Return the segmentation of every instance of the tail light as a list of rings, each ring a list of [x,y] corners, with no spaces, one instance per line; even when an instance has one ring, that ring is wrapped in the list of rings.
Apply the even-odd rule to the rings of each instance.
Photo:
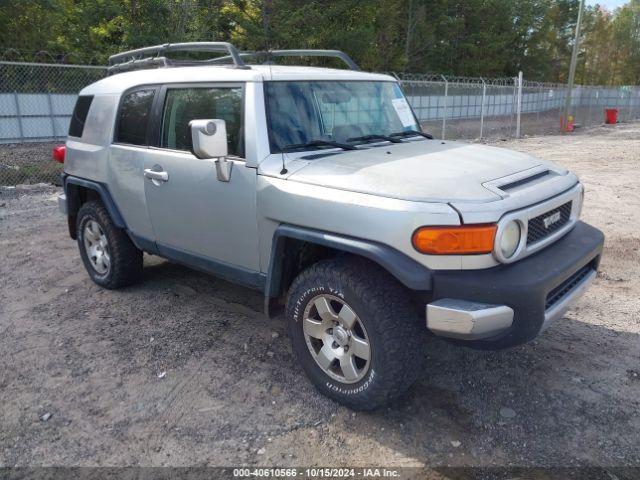
[[[52,153],[53,160],[60,163],[64,163],[66,150],[66,146],[64,145],[60,145],[55,147],[54,146]]]

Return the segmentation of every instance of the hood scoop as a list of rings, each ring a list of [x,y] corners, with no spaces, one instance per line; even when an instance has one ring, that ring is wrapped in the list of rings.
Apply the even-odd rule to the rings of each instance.
[[[522,179],[509,182],[498,187],[503,191],[509,193],[513,191],[517,191],[522,187],[530,188],[533,184],[542,182],[547,180],[551,177],[557,175],[556,173],[549,170],[545,170],[543,171]]]
[[[504,177],[499,178],[488,182],[483,183],[483,186],[491,191],[504,197],[529,189],[563,174],[563,172],[559,172],[551,169],[544,165],[538,165],[538,166]]]

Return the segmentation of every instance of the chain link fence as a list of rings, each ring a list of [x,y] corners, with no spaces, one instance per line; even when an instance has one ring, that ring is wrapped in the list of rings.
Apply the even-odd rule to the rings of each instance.
[[[57,183],[63,166],[51,160],[51,152],[54,145],[65,140],[78,93],[83,87],[104,77],[106,73],[106,67],[2,61],[0,65],[0,185],[11,185],[42,182]]]
[[[567,85],[527,81],[518,77],[491,79],[459,77],[449,77],[434,75],[395,75],[401,83],[406,94],[425,130],[443,139],[460,139],[475,140],[519,137],[533,135],[561,133],[561,121],[568,91]],[[605,119],[605,109],[613,108],[618,110],[618,120],[625,122],[640,119],[640,86],[609,87],[605,86],[577,86],[572,90],[570,114],[574,128],[583,128],[603,124]]]
[[[424,129],[439,138],[472,140],[495,139],[554,133],[560,133],[561,119],[568,88],[561,84],[533,82],[518,77],[491,79],[395,73]],[[58,181],[61,166],[51,160],[51,150],[54,145],[65,140],[78,91],[106,75],[106,67],[101,66],[7,61],[0,61],[0,185]],[[640,86],[607,87],[601,86],[576,86],[572,93],[571,111],[575,127],[579,128],[603,124],[605,108],[618,108],[620,121],[632,121],[640,118]]]

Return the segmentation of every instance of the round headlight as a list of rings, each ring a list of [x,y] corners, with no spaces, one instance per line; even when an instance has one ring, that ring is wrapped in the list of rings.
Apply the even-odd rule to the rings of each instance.
[[[504,228],[500,240],[499,247],[504,258],[510,258],[516,251],[520,242],[521,236],[521,231],[520,224],[516,221],[511,220]]]

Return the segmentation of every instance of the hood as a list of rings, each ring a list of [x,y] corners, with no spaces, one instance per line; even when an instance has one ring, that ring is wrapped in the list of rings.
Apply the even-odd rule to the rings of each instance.
[[[503,198],[498,189],[490,189],[482,184],[542,165],[555,169],[551,164],[519,152],[483,145],[434,140],[428,140],[374,147],[326,155],[312,160],[289,176],[288,180],[404,200],[428,202],[491,202]]]

